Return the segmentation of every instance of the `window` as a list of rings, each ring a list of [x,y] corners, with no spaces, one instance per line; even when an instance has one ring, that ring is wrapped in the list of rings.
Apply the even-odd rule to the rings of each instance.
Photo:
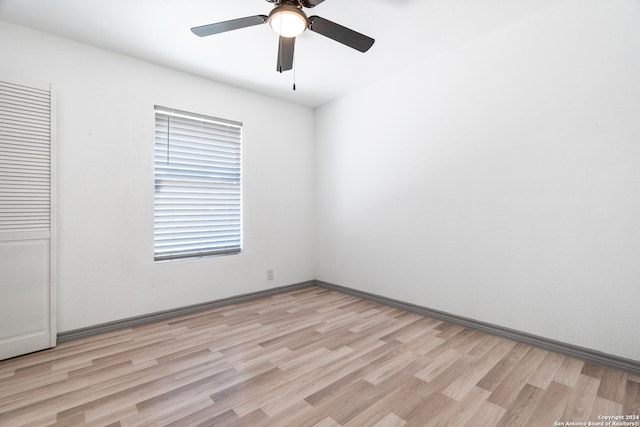
[[[239,253],[241,249],[241,141],[242,127],[239,123],[155,106],[155,150],[154,159],[155,181],[154,257],[155,261]]]

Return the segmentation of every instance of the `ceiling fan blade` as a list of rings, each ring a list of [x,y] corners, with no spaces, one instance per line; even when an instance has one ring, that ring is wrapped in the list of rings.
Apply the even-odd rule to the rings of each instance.
[[[312,16],[308,18],[308,26],[309,30],[316,32],[361,52],[365,52],[374,44],[375,40],[367,36],[318,16]]]
[[[302,5],[307,8],[311,8],[316,6],[323,2],[325,0],[302,0]]]
[[[293,68],[295,37],[289,38],[279,36],[279,45],[277,63],[277,71],[280,72],[291,70]]]
[[[264,15],[255,15],[257,16],[252,16],[205,25],[191,28],[191,31],[196,35],[202,37],[225,32],[261,24],[268,22],[268,16]]]

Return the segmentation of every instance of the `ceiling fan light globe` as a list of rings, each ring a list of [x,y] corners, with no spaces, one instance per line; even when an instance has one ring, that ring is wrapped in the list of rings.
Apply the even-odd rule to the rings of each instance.
[[[275,8],[269,16],[269,23],[274,32],[280,36],[289,38],[292,37],[296,37],[303,33],[307,27],[307,17],[302,11],[294,6],[288,5],[282,5]]]

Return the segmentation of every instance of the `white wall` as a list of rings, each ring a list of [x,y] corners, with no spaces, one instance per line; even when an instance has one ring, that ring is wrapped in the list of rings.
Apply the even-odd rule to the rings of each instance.
[[[58,99],[59,199],[58,330],[63,331],[153,312],[316,278],[633,359],[640,360],[640,342],[635,332],[640,324],[640,81],[640,7],[635,0],[568,0],[558,5],[320,109],[315,114],[310,110],[136,60],[0,22],[0,75],[54,84]],[[153,260],[153,108],[156,104],[244,122],[244,255],[154,264]],[[274,117],[281,114],[290,118],[287,130],[272,127]],[[265,269],[274,267],[276,281],[266,282]]]
[[[59,194],[58,331],[65,331],[119,319],[309,280],[314,278],[313,251],[314,172],[313,161],[313,110],[300,107],[80,44],[57,38],[0,21],[0,76],[17,76],[21,79],[53,83],[58,102],[58,186]],[[153,150],[154,104],[243,122],[244,254],[190,261],[153,263]],[[287,128],[273,127],[273,121],[280,115],[288,118]],[[275,269],[275,281],[266,281],[266,268]]]
[[[354,288],[640,361],[640,174],[640,3],[632,0],[568,0],[446,54],[321,108],[316,114],[317,142],[317,279]]]

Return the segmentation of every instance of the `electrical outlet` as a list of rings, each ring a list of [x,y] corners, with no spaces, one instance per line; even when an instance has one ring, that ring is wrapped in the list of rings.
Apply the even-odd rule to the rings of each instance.
[[[268,269],[267,272],[267,280],[273,280],[274,278],[274,270],[272,269]]]

